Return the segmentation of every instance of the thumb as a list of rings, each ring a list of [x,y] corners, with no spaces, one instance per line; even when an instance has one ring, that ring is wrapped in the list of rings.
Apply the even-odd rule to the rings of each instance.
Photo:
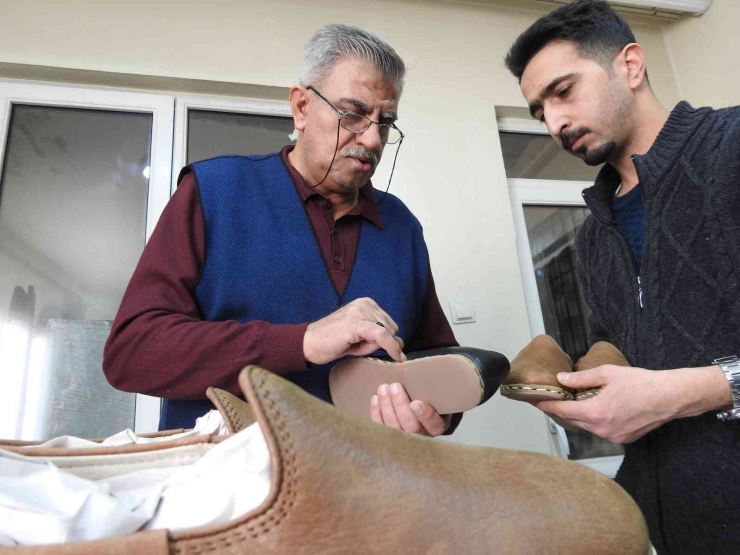
[[[557,374],[558,381],[562,384],[570,388],[576,389],[597,387],[606,384],[605,376],[601,373],[597,367],[593,369],[569,373],[562,372]]]

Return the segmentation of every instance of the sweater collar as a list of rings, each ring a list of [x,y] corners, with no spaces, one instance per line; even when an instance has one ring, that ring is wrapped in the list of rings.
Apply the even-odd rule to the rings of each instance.
[[[643,193],[646,198],[653,194],[656,186],[662,182],[667,172],[673,165],[706,117],[712,112],[711,108],[694,109],[688,102],[681,101],[674,108],[649,151],[643,155],[633,155],[632,159],[638,172]],[[611,207],[611,200],[621,180],[619,174],[611,164],[606,163],[600,171],[593,186],[583,191],[583,196],[587,204],[597,218],[613,223]]]

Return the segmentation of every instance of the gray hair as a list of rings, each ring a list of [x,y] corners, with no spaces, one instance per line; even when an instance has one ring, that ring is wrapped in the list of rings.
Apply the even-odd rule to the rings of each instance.
[[[380,70],[386,82],[397,84],[400,94],[403,90],[406,68],[404,62],[392,47],[376,35],[358,27],[340,24],[330,24],[319,29],[305,45],[299,69],[299,83],[304,86],[320,83],[328,74],[337,62],[344,57],[354,57],[368,61]]]

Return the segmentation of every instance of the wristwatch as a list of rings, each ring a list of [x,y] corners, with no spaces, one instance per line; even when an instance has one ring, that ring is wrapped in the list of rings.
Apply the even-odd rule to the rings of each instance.
[[[722,421],[726,421],[740,419],[740,358],[734,355],[713,360],[712,363],[720,366],[725,374],[730,385],[732,394],[733,408],[728,410],[717,413],[717,418]]]

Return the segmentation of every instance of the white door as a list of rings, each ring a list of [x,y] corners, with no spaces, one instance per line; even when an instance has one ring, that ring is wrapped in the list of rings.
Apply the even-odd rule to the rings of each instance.
[[[554,338],[574,361],[587,352],[588,342],[585,320],[589,310],[583,298],[576,274],[575,235],[589,213],[582,198],[582,190],[592,185],[599,168],[588,167],[580,160],[564,152],[547,134],[545,127],[535,122],[499,120],[499,129],[516,231],[517,246],[532,337],[546,333]],[[623,459],[623,448],[584,431],[568,432],[548,418],[548,425],[557,446],[556,454],[585,464],[611,477],[615,475]]]

